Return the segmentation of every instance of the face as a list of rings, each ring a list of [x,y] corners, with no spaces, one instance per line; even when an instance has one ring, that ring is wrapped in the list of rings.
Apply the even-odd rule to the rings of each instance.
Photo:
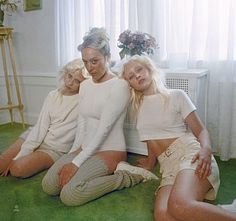
[[[131,61],[127,63],[124,68],[124,79],[128,81],[129,85],[136,90],[141,92],[144,94],[152,94],[153,89],[152,84],[153,81],[152,80],[151,74],[150,74],[148,69],[137,61]]]
[[[106,65],[106,60],[104,56],[98,50],[91,48],[84,48],[82,51],[82,59],[87,70],[92,77],[94,82],[98,82],[103,78],[106,73],[107,70]]]
[[[84,80],[86,79],[82,76],[81,70],[77,70],[73,72],[67,72],[64,77],[65,89],[65,93],[67,94],[71,94],[69,95],[75,94],[79,92],[80,83]]]

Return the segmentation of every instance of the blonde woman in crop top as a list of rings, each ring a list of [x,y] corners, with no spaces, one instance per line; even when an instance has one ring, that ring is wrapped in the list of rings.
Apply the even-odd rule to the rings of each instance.
[[[87,78],[87,72],[81,59],[75,59],[65,65],[60,71],[60,84],[59,88],[49,92],[45,100],[36,124],[20,136],[5,152],[0,155],[0,172],[2,176],[7,176],[9,173],[13,176],[20,178],[24,178],[29,177],[43,170],[47,169],[59,158],[70,150],[75,138],[78,114],[78,95],[81,82]]]
[[[109,41],[104,28],[92,28],[83,39],[84,41],[79,47],[82,53],[82,58],[85,66],[92,78],[82,83],[79,96],[79,112],[77,132],[75,141],[69,154],[65,155],[52,166],[47,173],[42,182],[43,190],[50,195],[59,195],[62,202],[69,206],[78,206],[102,196],[107,193],[127,187],[133,186],[145,180],[155,178],[157,178],[149,172],[141,168],[136,168],[123,163],[126,169],[131,169],[131,172],[126,170],[119,171],[120,165],[116,172],[117,165],[122,161],[125,161],[127,156],[123,130],[123,124],[130,95],[128,85],[126,81],[115,76],[109,69],[108,62],[110,55]]]
[[[220,183],[218,166],[212,154],[210,139],[208,132],[196,113],[196,108],[184,91],[173,89],[167,89],[163,82],[160,70],[156,68],[154,64],[148,57],[135,55],[129,59],[124,65],[121,74],[124,79],[128,82],[131,88],[133,113],[136,117],[140,140],[147,143],[149,155],[147,159],[140,161],[140,166],[147,168],[153,168],[157,157],[160,167],[160,171],[162,175],[160,186],[156,192],[156,196],[154,212],[155,220],[176,221],[211,221],[236,221],[236,214],[223,209],[212,204],[203,202],[204,199],[215,200]],[[187,126],[191,132],[187,131],[186,124]]]

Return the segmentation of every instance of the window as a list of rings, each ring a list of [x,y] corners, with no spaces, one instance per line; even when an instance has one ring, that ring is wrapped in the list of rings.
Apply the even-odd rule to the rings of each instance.
[[[63,64],[79,55],[77,49],[77,45],[82,42],[82,38],[89,28],[96,26],[101,27],[105,27],[110,37],[110,42],[112,53],[112,59],[119,59],[117,41],[119,34],[126,29],[137,30],[149,33],[156,38],[159,45],[159,49],[155,58],[160,61],[184,59],[197,61],[202,60],[218,60],[236,59],[236,45],[235,41],[236,37],[236,2],[233,0],[200,0],[196,1],[192,0],[150,0],[148,1],[138,0],[57,0],[57,5],[58,55],[59,64]]]

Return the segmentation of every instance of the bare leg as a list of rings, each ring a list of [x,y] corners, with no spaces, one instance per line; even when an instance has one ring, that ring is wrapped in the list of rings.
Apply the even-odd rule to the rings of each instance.
[[[21,148],[21,147],[25,140],[21,138],[18,138],[15,142],[14,144],[13,144],[5,151],[0,155],[0,173],[1,173],[6,170],[9,165],[12,161],[13,158],[17,155]]]
[[[168,186],[161,187],[158,191],[155,202],[154,211],[154,217],[156,221],[177,221],[177,219],[173,218],[168,212],[168,207],[167,209],[168,201],[172,189],[172,185],[168,185]]]
[[[148,157],[139,159],[138,162],[137,166],[139,166],[143,168],[151,171],[154,167],[155,167],[156,163],[157,160],[156,155],[154,151],[152,146],[150,145],[147,146],[148,153]]]
[[[206,193],[211,187],[211,185],[207,179],[201,180],[196,176],[194,170],[181,170],[177,176],[170,195],[168,202],[168,212],[174,217],[178,220],[184,221],[188,220],[189,221],[197,221],[195,220],[207,221],[211,220],[218,221],[236,221],[236,215],[221,208],[217,206],[208,203],[202,202]]]
[[[10,170],[11,175],[17,177],[22,178],[26,178],[31,176],[37,173],[49,168],[54,162],[52,158],[46,153],[39,151],[35,151],[35,152],[20,158],[12,163]]]

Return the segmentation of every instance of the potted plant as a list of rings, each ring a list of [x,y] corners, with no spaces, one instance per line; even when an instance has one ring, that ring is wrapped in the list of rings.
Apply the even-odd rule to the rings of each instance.
[[[121,59],[122,59],[126,56],[131,56],[136,54],[140,55],[145,53],[148,54],[154,54],[154,49],[158,48],[157,47],[157,44],[155,38],[150,35],[150,34],[137,31],[132,33],[130,30],[126,30],[120,34],[118,41],[118,46],[121,50],[119,54]]]

